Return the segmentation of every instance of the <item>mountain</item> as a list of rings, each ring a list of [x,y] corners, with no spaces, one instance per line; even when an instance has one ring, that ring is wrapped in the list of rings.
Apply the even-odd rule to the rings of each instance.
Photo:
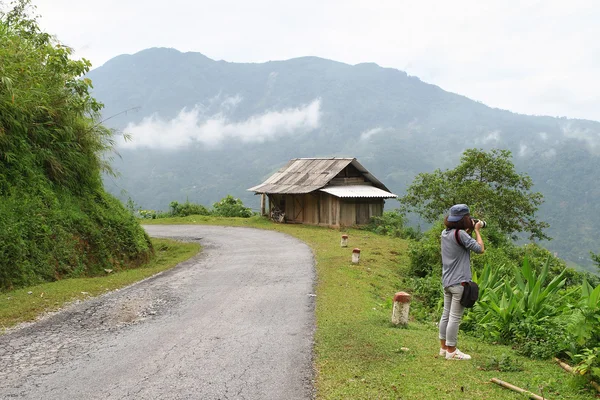
[[[133,141],[118,144],[120,156],[112,162],[122,177],[105,179],[106,189],[125,199],[130,197],[141,207],[166,210],[171,201],[191,201],[209,205],[228,194],[238,197],[254,208],[258,208],[258,199],[245,189],[261,182],[291,158],[330,156],[355,157],[394,192],[401,195],[417,173],[455,167],[465,148],[507,148],[513,152],[513,160],[519,172],[530,174],[535,184],[534,190],[542,192],[546,201],[539,211],[539,218],[552,224],[548,232],[555,240],[542,244],[566,259],[582,264],[588,263],[589,251],[600,252],[600,241],[593,232],[600,223],[600,186],[597,178],[600,174],[600,123],[593,121],[522,115],[490,107],[424,82],[401,71],[370,63],[351,65],[314,57],[250,64],[215,61],[199,53],[182,53],[174,49],[154,48],[131,55],[121,55],[88,73],[94,84],[94,95],[105,104],[105,124],[132,135]],[[389,200],[387,206],[394,208],[396,204]]]

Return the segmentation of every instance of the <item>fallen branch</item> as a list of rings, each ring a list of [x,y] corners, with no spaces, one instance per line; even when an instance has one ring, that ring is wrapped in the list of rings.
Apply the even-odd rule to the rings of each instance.
[[[572,367],[558,359],[559,358],[554,358],[554,359],[562,368],[571,373],[575,373],[575,372]],[[600,392],[600,385],[594,381],[592,380],[590,380],[590,382],[595,389],[599,392]]]
[[[491,381],[499,385],[525,395],[529,396],[530,399],[541,400],[548,400],[543,397],[537,395],[524,389],[520,388],[509,383],[503,381],[496,378],[492,378]]]

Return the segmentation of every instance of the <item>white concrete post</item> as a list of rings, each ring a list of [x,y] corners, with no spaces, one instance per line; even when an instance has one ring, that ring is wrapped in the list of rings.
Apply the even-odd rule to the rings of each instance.
[[[395,325],[400,325],[405,326],[408,324],[409,312],[411,297],[409,293],[403,292],[399,292],[395,294],[393,301],[393,305],[392,322]]]
[[[356,248],[354,248],[352,254],[352,263],[358,263],[360,259],[360,249]]]
[[[344,234],[343,236],[342,234],[341,241],[341,247],[347,247],[348,243],[348,235]]]

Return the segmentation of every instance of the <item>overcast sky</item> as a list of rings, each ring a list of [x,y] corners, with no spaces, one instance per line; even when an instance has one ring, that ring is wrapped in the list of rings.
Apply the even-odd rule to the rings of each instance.
[[[382,66],[400,69],[425,81],[492,106],[520,113],[600,120],[600,0],[506,0],[502,1],[362,0],[329,1],[325,0],[167,0],[34,0],[42,28],[76,50],[76,56],[90,59],[95,67],[120,54],[131,54],[149,47],[172,47],[182,51],[200,52],[213,59],[235,62],[262,62],[311,55],[348,63],[374,62]]]

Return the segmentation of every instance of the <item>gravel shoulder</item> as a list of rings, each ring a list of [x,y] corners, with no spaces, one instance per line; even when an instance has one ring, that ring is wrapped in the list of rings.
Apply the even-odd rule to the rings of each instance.
[[[0,398],[57,399],[75,398],[98,399],[308,399],[314,398],[312,356],[314,328],[314,260],[310,247],[295,238],[276,232],[244,228],[201,226],[172,226],[154,225],[145,227],[150,235],[200,242],[204,249],[202,253],[170,270],[123,289],[73,305],[36,323],[12,331],[0,337]]]

